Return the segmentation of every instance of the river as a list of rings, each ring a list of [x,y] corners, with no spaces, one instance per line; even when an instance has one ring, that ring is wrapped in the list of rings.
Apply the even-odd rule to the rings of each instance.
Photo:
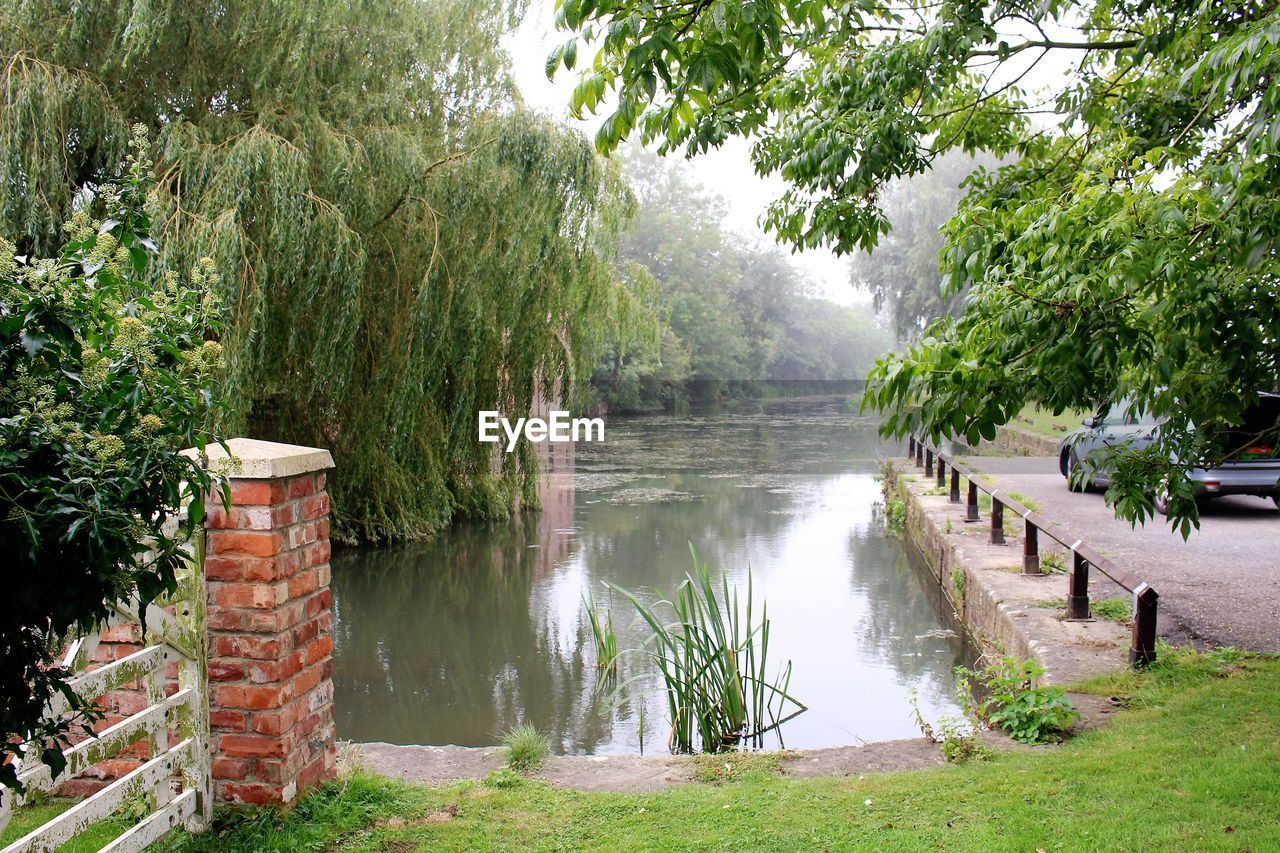
[[[613,617],[621,648],[640,648],[648,634],[624,598],[608,589],[606,582],[651,598],[672,593],[691,567],[690,548],[733,583],[745,584],[748,571],[772,621],[770,661],[792,661],[791,693],[809,708],[774,735],[768,746],[821,747],[917,736],[909,701],[914,689],[926,718],[956,715],[953,668],[967,659],[957,622],[927,570],[912,564],[903,544],[879,524],[879,459],[885,452],[872,420],[849,415],[841,397],[768,401],[737,410],[609,419],[604,443],[548,446],[542,513],[528,513],[504,524],[460,525],[428,544],[342,550],[333,555],[335,703],[339,738],[360,742],[492,745],[504,729],[527,720],[550,737],[554,751],[572,754],[659,752],[666,748],[668,706],[650,665],[639,653],[624,657],[618,683],[602,687],[582,596],[589,592]]]

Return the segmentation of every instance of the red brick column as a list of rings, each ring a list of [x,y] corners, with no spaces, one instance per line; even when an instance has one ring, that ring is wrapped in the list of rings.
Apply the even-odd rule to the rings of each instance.
[[[218,500],[212,501],[207,522],[206,574],[208,606],[211,749],[215,796],[226,802],[257,804],[291,802],[299,792],[335,774],[335,733],[333,712],[329,521],[325,471],[334,464],[327,450],[233,438],[230,459],[220,449],[210,448],[210,466],[230,477],[231,505],[228,512]]]

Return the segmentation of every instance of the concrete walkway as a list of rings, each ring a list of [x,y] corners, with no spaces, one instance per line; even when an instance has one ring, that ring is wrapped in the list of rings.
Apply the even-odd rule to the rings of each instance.
[[[1147,580],[1159,592],[1161,612],[1182,624],[1161,618],[1161,633],[1177,638],[1184,628],[1193,639],[1214,645],[1226,645],[1253,650],[1280,652],[1280,514],[1269,500],[1249,497],[1217,498],[1202,515],[1200,528],[1186,542],[1159,516],[1136,528],[1116,518],[1100,492],[1071,493],[1054,457],[968,456],[964,461],[976,470],[990,476],[1001,489],[1019,492],[1035,500],[1045,516],[1072,530],[1103,553]]]

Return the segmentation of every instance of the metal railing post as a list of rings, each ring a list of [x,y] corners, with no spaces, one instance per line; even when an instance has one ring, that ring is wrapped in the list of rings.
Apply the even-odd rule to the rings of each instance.
[[[1072,547],[1073,564],[1070,576],[1066,606],[1067,612],[1066,618],[1070,621],[1086,621],[1091,619],[1088,587],[1089,575],[1089,563],[1074,549],[1080,544],[1078,540]]]
[[[1040,559],[1038,551],[1038,528],[1028,519],[1024,518],[1024,536],[1023,574],[1040,574]]]
[[[1089,584],[1090,574],[1095,569],[1127,590],[1133,590],[1134,606],[1129,660],[1134,666],[1141,666],[1156,661],[1158,594],[1148,583],[1115,566],[1105,557],[1077,540],[1069,546],[1072,556],[1066,600],[1066,619],[1071,622],[1092,620]],[[909,456],[914,456],[916,465],[925,469],[928,476],[936,478],[937,488],[942,489],[947,483],[948,468],[950,474],[949,503],[961,503],[960,482],[962,471],[968,485],[965,506],[965,521],[979,521],[979,491],[986,491],[991,497],[989,541],[994,545],[1006,544],[1004,519],[1008,504],[1001,499],[997,489],[981,488],[968,469],[947,457],[942,450],[927,448],[913,437]],[[1042,575],[1039,549],[1039,516],[1023,507],[1023,575]],[[1052,540],[1066,546],[1061,529],[1050,523],[1045,532]]]
[[[1158,594],[1144,581],[1134,592],[1134,612],[1129,659],[1134,666],[1140,666],[1152,663],[1156,660],[1156,637]]]

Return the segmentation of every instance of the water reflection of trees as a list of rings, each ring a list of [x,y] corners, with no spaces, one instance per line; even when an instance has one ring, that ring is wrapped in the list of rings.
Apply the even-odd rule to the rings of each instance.
[[[812,401],[769,401],[760,410],[711,416],[704,415],[658,416],[621,420],[603,444],[585,445],[578,450],[577,463],[580,469],[590,470],[598,466],[619,466],[640,471],[739,471],[760,475],[772,473],[845,473],[854,469],[874,470],[882,446],[871,421],[855,421],[845,410],[842,398],[820,403]]]
[[[702,558],[715,565],[727,568],[739,545],[749,538],[767,540],[787,526],[794,497],[785,493],[775,493],[759,488],[745,488],[733,479],[708,479],[694,475],[672,474],[657,487],[694,495],[682,500],[611,504],[604,501],[585,507],[579,544],[583,559],[596,568],[592,574],[618,585],[661,589],[670,593],[691,568],[688,544],[693,543]],[[652,553],[652,560],[637,561],[635,554]]]
[[[429,544],[334,554],[335,678],[339,732],[343,738],[419,743],[492,744],[500,731],[520,721],[532,722],[565,751],[590,753],[637,736],[639,708],[646,707],[647,747],[661,750],[665,732],[665,704],[657,681],[632,687],[611,710],[603,707],[590,632],[579,598],[589,585],[600,603],[609,601],[604,580],[629,589],[672,592],[690,568],[688,542],[711,564],[740,577],[751,560],[778,566],[788,527],[822,495],[813,484],[876,468],[877,441],[872,427],[847,430],[849,419],[837,403],[816,411],[811,407],[780,415],[767,404],[762,411],[713,420],[695,417],[636,420],[609,432],[606,444],[580,447],[576,459],[549,458],[551,473],[540,497],[544,511],[492,526],[461,526]],[[942,639],[915,640],[914,632],[939,622],[938,591],[902,561],[901,547],[872,529],[856,528],[849,542],[850,581],[871,606],[868,614],[850,619],[860,642],[926,698],[948,694],[958,644]],[[622,648],[639,646],[648,634],[620,599],[614,595],[615,624]],[[636,479],[615,487],[572,492],[574,463],[580,471],[619,472]],[[611,503],[619,488],[667,490],[693,498]],[[653,668],[635,655],[623,660],[619,681]],[[779,417],[793,426],[779,430]]]
[[[568,520],[546,513],[518,518],[508,527],[461,527],[427,545],[340,552],[334,556],[336,709],[343,737],[427,743],[493,743],[495,734],[526,718],[573,748],[590,749],[604,734],[603,724],[593,726],[591,687],[582,653],[584,625],[577,625],[571,642],[562,644],[552,624],[530,612],[532,582],[568,554],[570,539],[555,532],[571,526],[571,508]]]
[[[584,559],[613,583],[671,591],[689,568],[688,545],[691,541],[708,562],[736,572],[744,572],[742,545],[748,541],[764,557],[798,510],[797,494],[809,491],[808,484],[798,489],[797,473],[844,475],[852,469],[875,470],[879,444],[873,428],[849,429],[850,419],[837,402],[820,409],[784,401],[769,404],[759,413],[734,413],[726,419],[709,419],[701,416],[637,419],[626,422],[626,429],[611,432],[608,443],[578,450],[579,471],[628,469],[639,478],[624,485],[635,491],[647,489],[679,493],[673,499],[616,503],[613,488],[579,492],[578,499],[583,506],[580,545]],[[621,558],[647,551],[655,557],[641,572],[634,568],[635,561]],[[800,429],[790,417],[820,428]]]
[[[899,543],[886,537],[854,535],[849,541],[850,581],[858,595],[872,604],[864,618],[857,620],[855,627],[865,648],[875,648],[877,657],[895,669],[903,685],[917,689],[923,700],[935,705],[943,704],[950,698],[954,684],[953,671],[955,666],[971,662],[961,635],[961,627],[938,585],[926,566],[915,564]],[[954,631],[957,636],[917,635],[920,625],[939,624]]]

